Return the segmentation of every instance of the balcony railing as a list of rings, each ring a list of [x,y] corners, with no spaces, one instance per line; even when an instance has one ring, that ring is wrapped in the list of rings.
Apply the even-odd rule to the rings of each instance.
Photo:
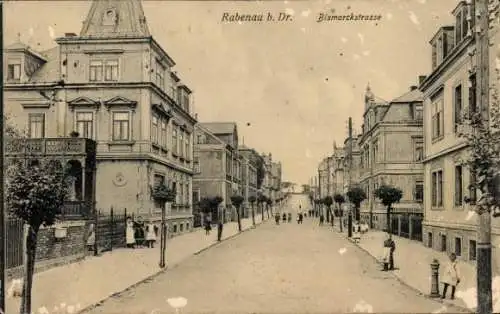
[[[96,146],[93,140],[82,138],[39,138],[37,139],[7,139],[5,142],[5,151],[6,155],[59,155],[63,154],[72,155],[86,155],[95,153]]]
[[[92,211],[93,205],[92,207],[92,202],[82,201],[66,201],[63,206],[59,215],[58,215],[60,219],[65,220],[73,220],[88,219],[91,217]]]

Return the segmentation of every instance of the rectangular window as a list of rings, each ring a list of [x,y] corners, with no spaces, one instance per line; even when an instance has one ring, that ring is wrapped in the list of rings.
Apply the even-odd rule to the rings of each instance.
[[[118,67],[118,60],[107,60],[105,63],[104,67],[105,71],[105,81],[117,81],[118,79],[118,72],[119,74]]]
[[[177,233],[177,225],[174,225],[173,228],[173,233]]]
[[[186,133],[185,136],[185,155],[186,159],[189,159],[190,157],[190,134]]]
[[[446,252],[447,250],[447,239],[446,235],[442,234],[441,235],[441,250],[442,252]]]
[[[436,139],[440,137],[444,134],[444,125],[443,104],[443,100],[442,98],[432,103],[432,140]]]
[[[447,55],[448,55],[449,49],[448,37],[446,33],[443,33],[442,37],[443,45],[443,59],[445,59]]]
[[[415,201],[420,202],[422,202],[423,201],[424,185],[422,181],[416,181],[415,186]]]
[[[474,240],[470,240],[469,243],[469,260],[474,261],[476,260],[476,241]]]
[[[454,45],[458,45],[462,40],[462,14],[460,11],[456,16],[455,32],[455,36],[456,44]]]
[[[21,74],[21,64],[17,63],[13,63],[15,64],[9,64],[8,67],[8,74],[7,76],[8,80],[20,80]]]
[[[462,206],[463,202],[463,168],[461,165],[457,165],[456,167],[455,165],[455,206]]]
[[[161,122],[161,144],[163,147],[167,147],[167,121],[164,119],[162,119]]]
[[[455,246],[454,244],[455,253],[457,257],[461,256],[462,250],[462,243],[461,238],[455,237]]]
[[[443,183],[442,178],[443,180],[443,174],[442,170],[440,170],[432,173],[432,206],[435,207],[442,207],[443,203]]]
[[[188,107],[190,107],[189,94],[188,95],[185,91],[183,94],[183,107],[186,112],[189,112],[190,108]]]
[[[174,154],[178,154],[178,149],[177,132],[177,125],[173,124],[172,133],[172,142],[173,152]]]
[[[151,135],[151,139],[152,143],[157,144],[158,144],[158,123],[158,116],[154,115],[152,117]]]
[[[98,60],[93,60],[95,61],[90,61],[89,74],[89,80],[92,81],[102,81],[103,77],[103,62]]]
[[[180,224],[180,232],[183,232],[184,226],[184,224]]]
[[[415,143],[415,153],[414,160],[418,162],[423,161],[424,157],[424,148],[423,143],[419,142]]]
[[[461,118],[462,110],[462,85],[459,85],[455,87],[454,96],[454,128],[455,132],[457,132],[459,124],[461,123],[462,117]]]
[[[29,131],[28,129],[29,137],[32,138],[44,138],[45,136],[45,114],[41,113],[33,113],[28,115],[28,125]]]
[[[165,79],[164,77],[166,69],[158,62],[156,62],[156,73],[155,82],[158,87],[162,90],[166,89],[165,88]]]
[[[181,157],[185,157],[184,147],[183,138],[183,133],[185,133],[181,130],[179,130],[179,140],[178,145],[179,149],[179,153]]]
[[[113,128],[112,139],[115,141],[122,141],[129,140],[129,113],[127,112],[114,112],[113,115]]]
[[[176,182],[172,182],[172,192],[173,190],[176,194],[175,199],[175,204],[178,204],[178,200],[179,192],[177,187],[177,183]]]
[[[189,183],[186,183],[185,186],[185,192],[184,194],[185,198],[185,202],[184,204],[188,205],[189,203]]]
[[[477,197],[477,190],[475,186],[476,184],[476,173],[474,170],[474,169],[469,168],[469,195],[471,202],[471,204],[475,204]]]
[[[469,114],[471,115],[477,112],[477,105],[476,90],[477,86],[476,75],[474,74],[470,76],[469,98]]]
[[[155,174],[154,177],[154,184],[155,188],[157,186],[163,185],[165,182],[165,177],[163,175]]]
[[[433,248],[433,236],[432,232],[428,232],[427,239],[428,240],[427,245],[429,248]]]
[[[463,38],[467,37],[468,29],[467,12],[467,7],[464,7],[462,14],[462,38]]]
[[[200,169],[200,164],[199,157],[194,157],[193,164],[193,168],[195,173],[199,173],[201,172]]]
[[[87,138],[92,139],[93,137],[93,113],[91,112],[77,112],[76,115],[76,130],[82,138]]]

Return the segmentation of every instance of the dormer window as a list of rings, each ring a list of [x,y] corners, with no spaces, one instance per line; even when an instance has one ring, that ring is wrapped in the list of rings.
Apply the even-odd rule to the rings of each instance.
[[[21,76],[21,64],[19,63],[10,63],[12,64],[8,64],[8,74],[7,79],[10,80],[16,80],[16,81],[20,80]]]
[[[462,38],[462,12],[458,12],[456,16],[456,21],[455,34],[456,42],[457,44],[461,42]]]
[[[453,12],[455,16],[455,45],[458,45],[460,43],[467,37],[469,28],[470,27],[468,19],[468,8],[465,4],[464,2],[461,2]]]

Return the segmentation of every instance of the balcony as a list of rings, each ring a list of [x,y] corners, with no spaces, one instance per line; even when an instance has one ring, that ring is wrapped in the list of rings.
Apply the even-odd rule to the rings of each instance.
[[[9,156],[22,155],[66,155],[70,156],[95,155],[96,149],[96,145],[93,140],[82,138],[39,138],[37,139],[7,139],[5,142],[5,154]]]
[[[88,219],[91,217],[92,211],[93,205],[92,207],[92,202],[84,201],[66,201],[63,206],[59,215],[58,215],[60,219],[65,220],[73,220]]]

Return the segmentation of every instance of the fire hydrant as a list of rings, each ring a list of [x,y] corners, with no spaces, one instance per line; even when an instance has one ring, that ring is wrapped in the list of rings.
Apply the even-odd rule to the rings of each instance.
[[[439,267],[440,265],[438,260],[434,259],[432,263],[430,264],[431,268],[431,291],[429,296],[435,298],[440,297],[439,288]]]

